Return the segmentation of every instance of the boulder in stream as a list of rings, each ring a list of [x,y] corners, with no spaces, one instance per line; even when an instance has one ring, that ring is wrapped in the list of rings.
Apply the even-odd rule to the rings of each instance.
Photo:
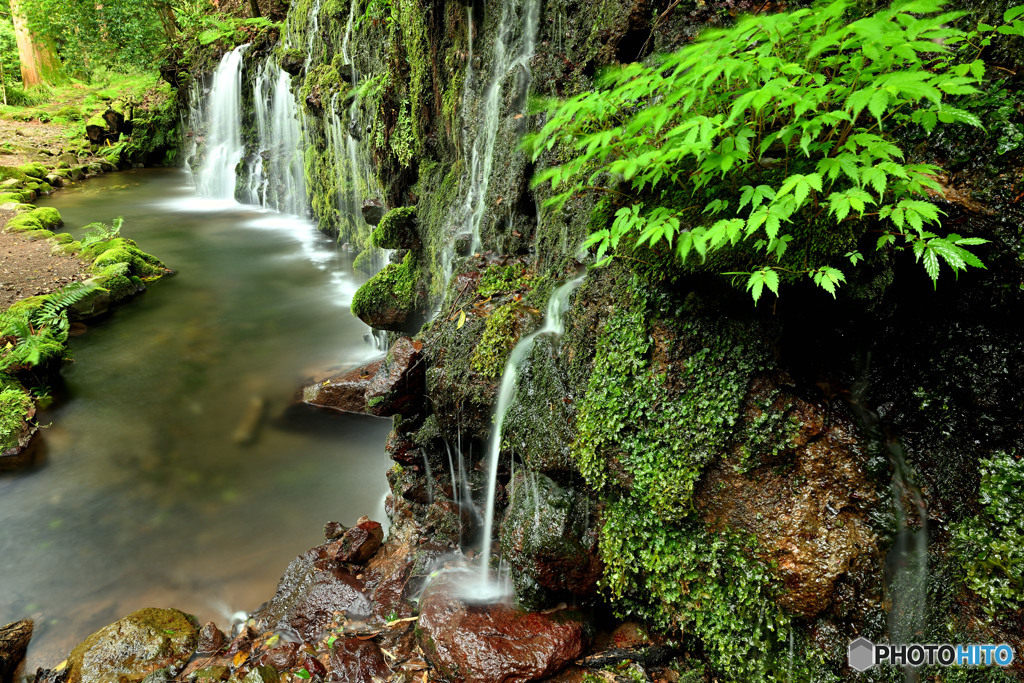
[[[423,344],[408,337],[401,337],[392,346],[385,360],[372,380],[365,393],[367,409],[370,413],[380,416],[390,416],[415,412],[419,409],[426,391],[425,382],[426,374],[422,354]]]
[[[147,608],[135,612],[120,620],[99,630],[75,647],[66,662],[66,683],[107,683],[112,680],[121,683],[138,683],[154,672],[165,669],[175,672],[183,668],[196,649],[199,638],[199,627],[195,617],[174,609]]]
[[[548,678],[582,655],[588,638],[588,630],[580,614],[566,609],[542,613],[520,611],[506,602],[482,604],[469,601],[462,595],[467,585],[477,580],[477,575],[463,570],[443,572],[427,586],[420,600],[420,615],[416,632],[418,641],[427,658],[443,677],[468,683],[516,683]]]

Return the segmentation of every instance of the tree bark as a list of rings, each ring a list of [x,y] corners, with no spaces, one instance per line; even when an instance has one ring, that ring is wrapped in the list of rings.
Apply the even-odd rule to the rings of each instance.
[[[253,18],[258,18],[262,16],[259,7],[258,0],[249,0],[250,9]]]
[[[66,80],[54,47],[50,41],[33,33],[28,23],[24,10],[25,0],[9,0],[18,48],[23,85],[27,88],[46,83],[51,84]]]

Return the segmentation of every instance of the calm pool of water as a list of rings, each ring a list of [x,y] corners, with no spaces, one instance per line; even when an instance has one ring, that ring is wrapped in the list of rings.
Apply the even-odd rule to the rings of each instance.
[[[79,235],[84,224],[124,216],[123,233],[178,272],[70,341],[74,362],[64,367],[56,406],[41,416],[47,453],[42,465],[28,472],[0,475],[0,624],[31,616],[37,621],[27,669],[58,664],[75,644],[96,629],[142,606],[177,607],[228,628],[230,612],[253,609],[272,596],[278,578],[292,557],[320,541],[323,522],[334,519],[350,524],[363,513],[382,520],[388,461],[383,448],[391,420],[287,409],[304,378],[327,367],[354,365],[375,353],[364,338],[369,329],[348,312],[356,285],[348,260],[306,221],[195,198],[183,171],[143,170],[107,175],[59,192],[44,203],[60,209],[68,231]],[[264,407],[254,442],[240,446],[232,435],[261,402]]]

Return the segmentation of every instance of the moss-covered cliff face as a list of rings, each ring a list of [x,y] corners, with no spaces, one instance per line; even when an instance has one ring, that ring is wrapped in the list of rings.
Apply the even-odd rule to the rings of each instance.
[[[569,599],[642,621],[673,638],[681,660],[698,661],[718,680],[835,680],[850,677],[845,646],[859,634],[878,641],[911,631],[919,641],[1021,642],[1021,602],[984,602],[985,585],[1024,591],[1019,579],[963,550],[1018,538],[984,506],[1009,477],[1005,467],[983,480],[983,465],[998,453],[1012,466],[1023,452],[1024,349],[1017,329],[1022,307],[1022,101],[1019,76],[995,76],[987,92],[959,104],[983,115],[985,135],[949,128],[940,136],[907,141],[914,158],[943,165],[945,196],[935,195],[951,231],[992,240],[981,255],[990,268],[933,287],[906,252],[862,267],[836,301],[813,287],[795,285],[781,299],[753,306],[746,294],[709,270],[682,270],[667,255],[643,250],[589,273],[571,299],[563,335],[541,336],[523,362],[503,430],[498,503],[510,508],[499,536],[523,603],[542,608]],[[295,0],[281,40],[253,44],[245,58],[249,70],[271,57],[287,74],[301,107],[305,185],[309,209],[321,229],[362,254],[356,264],[368,273],[384,268],[357,293],[352,311],[374,327],[409,334],[422,344],[426,395],[402,408],[387,448],[396,461],[391,512],[403,538],[415,532],[473,545],[465,506],[486,496],[479,461],[492,427],[492,412],[507,360],[517,342],[541,327],[551,291],[590,262],[580,245],[589,233],[607,225],[616,208],[613,198],[584,194],[557,210],[543,206],[547,191],[530,185],[536,168],[557,164],[569,152],[556,146],[532,163],[520,141],[544,122],[528,105],[529,96],[571,96],[592,87],[601,68],[675,48],[702,29],[764,5],[744,2],[685,5],[658,0],[486,0],[474,2]],[[988,540],[965,538],[963,519],[990,525]],[[918,534],[927,550],[900,554],[898,542]],[[256,94],[245,95],[246,130],[252,130]],[[1002,70],[1014,71],[1012,52],[995,55]],[[894,670],[873,674],[873,680],[897,680]],[[534,510],[551,511],[531,528]]]

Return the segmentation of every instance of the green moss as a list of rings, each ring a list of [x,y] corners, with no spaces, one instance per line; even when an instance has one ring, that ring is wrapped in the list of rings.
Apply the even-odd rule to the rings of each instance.
[[[968,588],[979,597],[986,612],[991,616],[1013,612],[1024,607],[1024,499],[1020,494],[1024,487],[1024,460],[1017,454],[998,453],[981,463],[981,482],[979,500],[983,508],[980,513],[954,526],[953,552],[960,562],[963,578]]]
[[[522,263],[514,263],[504,267],[498,266],[489,268],[483,272],[477,290],[479,295],[486,297],[501,293],[513,292],[530,286],[533,277]]]
[[[4,228],[7,232],[13,232],[13,233],[44,229],[44,227],[38,218],[27,213],[17,215],[10,219],[6,224]]]
[[[351,309],[354,315],[372,326],[382,329],[391,329],[396,326],[402,327],[416,305],[417,262],[413,252],[408,252],[400,264],[389,264],[357,290],[353,298]]]
[[[54,235],[54,240],[55,244],[62,245],[68,244],[74,241],[73,236],[69,233],[59,233]]]
[[[0,205],[10,203],[21,203],[23,200],[23,196],[21,192],[9,193],[10,192],[0,194]]]
[[[0,376],[4,381],[3,387],[0,391],[0,453],[18,446],[20,436],[25,426],[28,413],[32,404],[32,398],[13,380],[4,376]]]
[[[415,206],[395,208],[388,212],[371,234],[371,243],[378,248],[389,249],[410,249],[417,248],[420,242],[416,232],[417,220]]]
[[[714,665],[737,680],[763,680],[785,618],[773,601],[775,590],[769,567],[756,560],[755,540],[724,530],[711,532],[692,511],[692,494],[705,466],[714,458],[729,455],[735,443],[745,441],[742,412],[752,376],[767,366],[759,351],[747,342],[745,334],[716,319],[678,310],[668,328],[650,323],[647,294],[643,282],[634,276],[620,289],[613,313],[600,328],[592,373],[577,415],[578,436],[570,452],[585,480],[602,495],[605,505],[600,546],[606,568],[601,586],[620,615],[637,614],[661,627],[689,631],[699,636]],[[666,310],[660,301],[655,310]]]
[[[357,272],[372,276],[379,270],[382,260],[381,253],[375,249],[368,249],[359,253],[353,262],[353,269]]]
[[[51,207],[40,207],[29,212],[28,215],[37,219],[45,229],[63,226],[63,221],[58,210]]]
[[[22,235],[27,239],[31,241],[35,241],[52,238],[55,234],[49,230],[43,229],[41,230],[35,230],[23,232]]]
[[[18,170],[31,178],[45,179],[48,172],[45,166],[38,162],[33,162],[20,166]]]
[[[167,268],[159,259],[139,249],[134,241],[121,237],[98,242],[87,247],[80,252],[80,258],[91,261],[90,272],[101,273],[111,266],[117,264],[127,264],[129,268],[126,274],[139,277],[145,280],[159,278],[167,273]]]
[[[488,316],[484,333],[474,350],[470,363],[473,370],[484,377],[496,378],[501,376],[508,357],[515,345],[517,338],[516,333],[518,317],[517,311],[519,305],[513,302],[497,308]]]

